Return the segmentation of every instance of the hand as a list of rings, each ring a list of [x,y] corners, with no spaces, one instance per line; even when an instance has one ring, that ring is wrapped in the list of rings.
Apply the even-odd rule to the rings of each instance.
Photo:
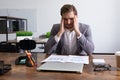
[[[61,36],[64,32],[65,31],[64,24],[64,20],[65,19],[61,18],[60,30],[59,31],[57,34],[58,37],[62,37]]]
[[[78,17],[76,15],[74,18],[74,29],[76,33],[77,36],[80,36],[81,33],[79,29],[78,21]]]

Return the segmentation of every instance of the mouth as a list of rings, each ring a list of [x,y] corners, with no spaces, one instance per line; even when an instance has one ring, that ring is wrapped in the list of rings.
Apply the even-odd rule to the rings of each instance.
[[[68,29],[69,29],[73,28],[73,25],[69,24],[70,25],[65,25],[65,28]]]

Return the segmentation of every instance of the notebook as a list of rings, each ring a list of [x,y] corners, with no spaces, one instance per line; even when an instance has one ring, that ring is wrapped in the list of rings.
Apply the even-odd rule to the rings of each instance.
[[[46,62],[44,63],[37,68],[37,71],[60,71],[69,72],[73,72],[82,73],[83,72],[83,68],[84,64],[82,63],[76,63],[64,62],[66,63],[60,62]]]

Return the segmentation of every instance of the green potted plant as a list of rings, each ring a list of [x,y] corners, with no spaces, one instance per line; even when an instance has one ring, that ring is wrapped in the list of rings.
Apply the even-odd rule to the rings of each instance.
[[[29,31],[17,31],[16,33],[17,41],[19,41],[26,38],[31,39],[32,39],[33,32]]]
[[[46,38],[49,38],[51,34],[50,32],[46,32],[46,35],[45,33]]]

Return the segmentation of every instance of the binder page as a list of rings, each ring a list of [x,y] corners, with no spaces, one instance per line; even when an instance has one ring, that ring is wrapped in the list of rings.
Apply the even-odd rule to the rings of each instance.
[[[50,56],[42,61],[40,62],[65,62],[78,63],[89,64],[89,57],[87,56],[82,56],[68,55],[50,55]]]
[[[81,56],[69,55],[69,59],[68,57],[67,62],[79,63],[88,64],[89,64],[89,57],[87,56]]]
[[[57,55],[50,55],[50,56],[42,61],[40,62],[66,62],[68,57],[69,56]]]

